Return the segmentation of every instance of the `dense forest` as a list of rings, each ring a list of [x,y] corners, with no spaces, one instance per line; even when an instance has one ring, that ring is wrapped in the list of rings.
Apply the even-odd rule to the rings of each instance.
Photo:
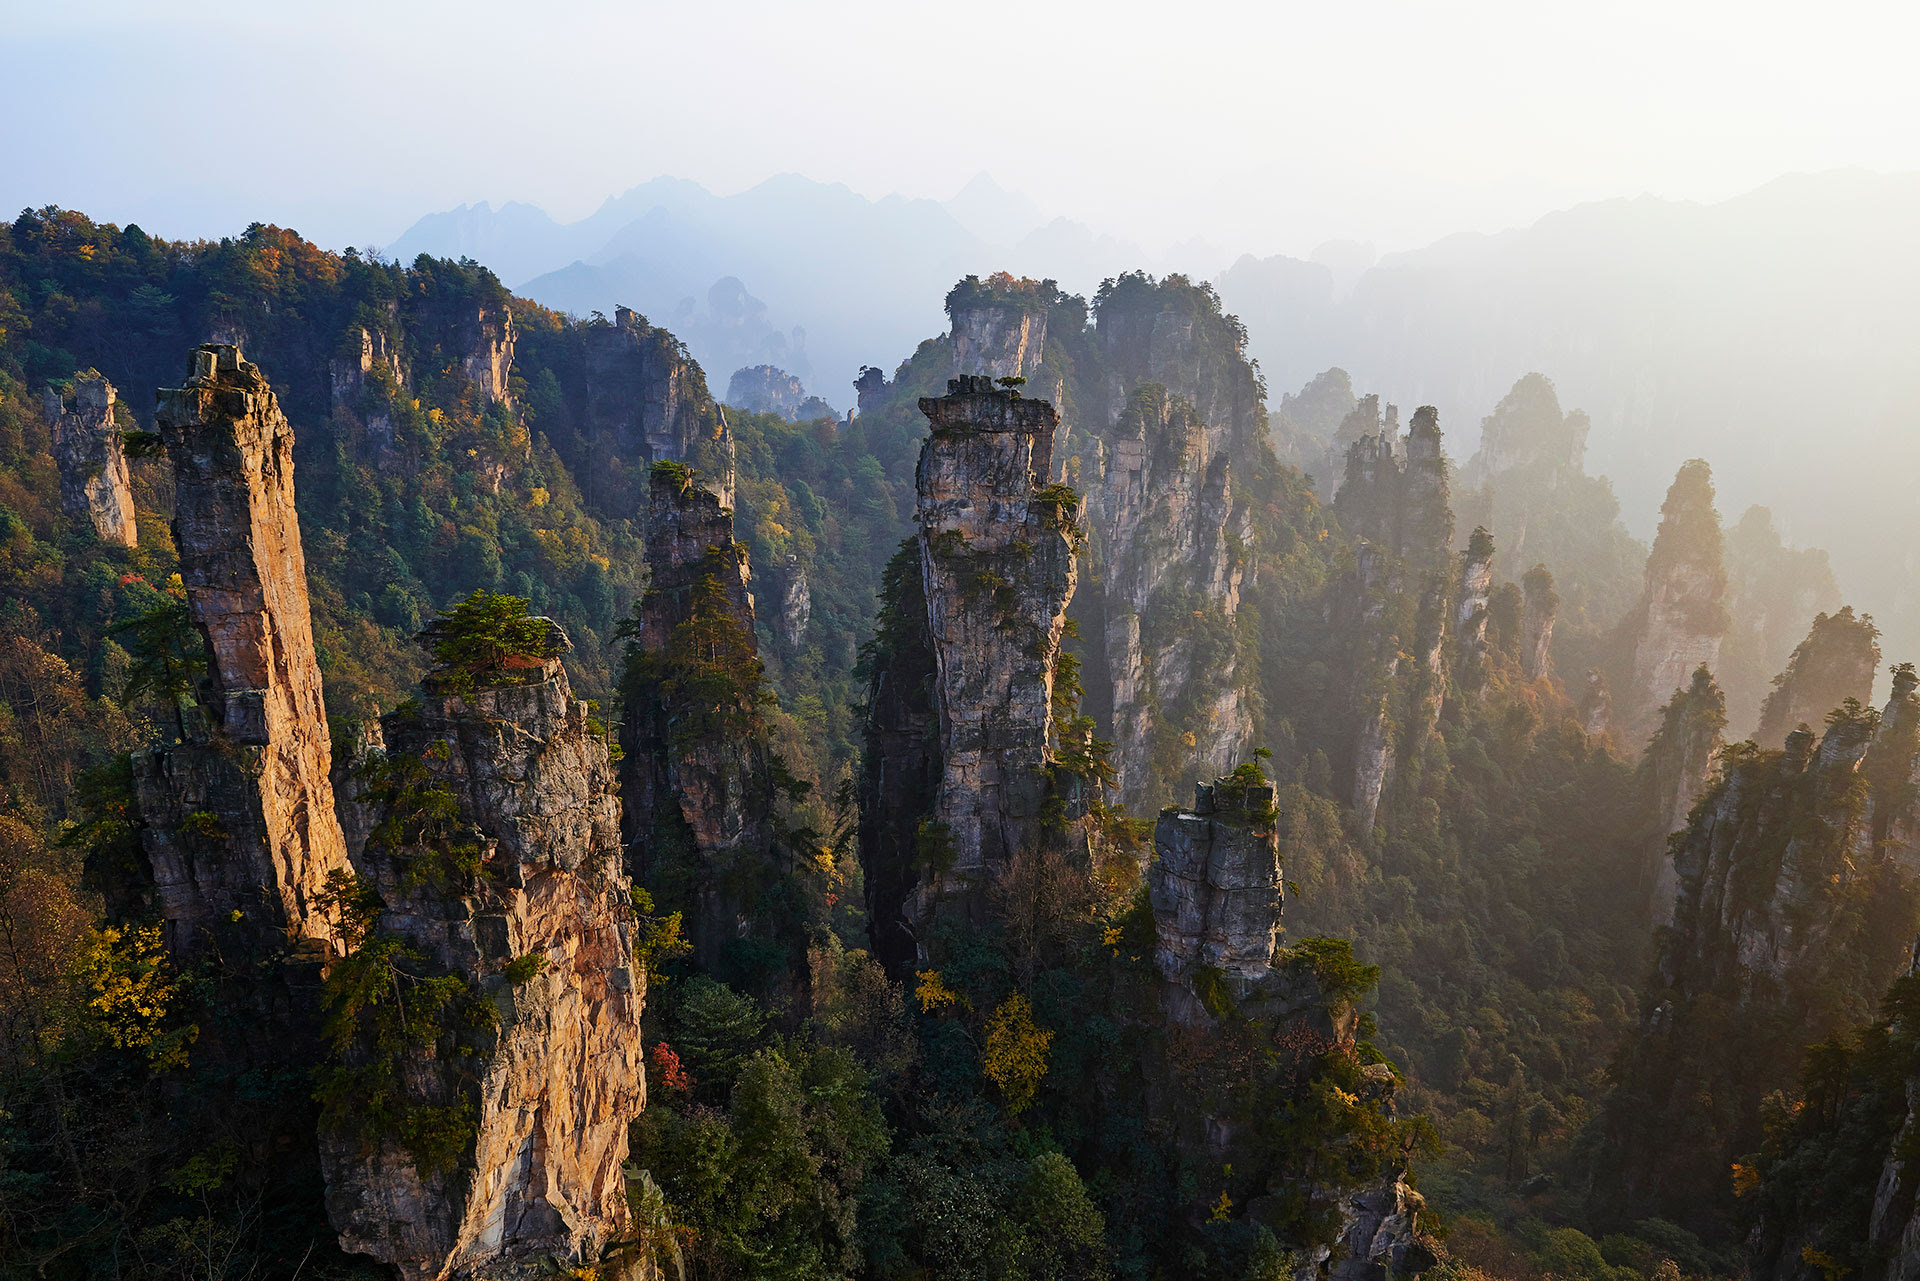
[[[1584,471],[1586,417],[1531,373],[1499,405],[1464,462],[1444,406],[1398,411],[1333,368],[1276,403],[1213,288],[1179,276],[1117,275],[1087,299],[1043,280],[967,277],[945,298],[950,328],[857,383],[857,413],[813,420],[722,404],[676,337],[628,310],[574,319],[513,296],[475,263],[328,253],[274,226],[216,242],[170,242],[49,207],[0,230],[0,1277],[1159,1277],[1890,1277],[1913,1260],[1911,939],[1920,919],[1920,705],[1908,665],[1877,712],[1878,631],[1842,600],[1823,552],[1786,546],[1763,508],[1723,523],[1707,459],[1680,468],[1650,548],[1628,535],[1608,481]]]

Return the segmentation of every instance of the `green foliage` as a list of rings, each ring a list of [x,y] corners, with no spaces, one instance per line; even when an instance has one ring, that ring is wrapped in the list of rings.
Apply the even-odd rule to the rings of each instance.
[[[429,763],[446,759],[448,744],[439,741],[426,748],[425,758],[395,751],[367,759],[356,766],[363,799],[382,815],[366,841],[368,850],[392,860],[403,892],[425,885],[439,893],[458,893],[467,887],[482,869],[482,836],[462,814],[458,797]]]
[[[349,951],[329,972],[322,995],[322,1035],[330,1057],[316,1073],[315,1099],[321,1104],[321,1125],[372,1145],[391,1140],[406,1151],[423,1177],[453,1171],[471,1146],[478,1127],[478,1075],[464,1065],[487,1044],[499,1021],[493,1005],[474,984],[456,975],[430,975],[426,957],[396,936],[377,930],[378,894],[360,876],[335,870],[318,904],[338,921]],[[430,1058],[436,1065],[424,1095],[416,1083],[419,1063]]]
[[[551,641],[552,625],[529,614],[529,600],[480,589],[437,620],[428,631],[432,655],[438,665],[432,677],[434,687],[452,693],[468,693],[480,685],[511,685],[535,678],[546,660],[557,656]]]
[[[548,958],[545,953],[536,951],[524,954],[508,964],[502,971],[502,976],[509,983],[517,986],[529,982],[546,968]]]

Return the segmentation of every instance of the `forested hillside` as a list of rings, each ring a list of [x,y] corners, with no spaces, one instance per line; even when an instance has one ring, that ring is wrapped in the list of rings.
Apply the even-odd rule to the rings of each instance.
[[[49,208],[0,227],[0,827],[0,1275],[85,1276],[597,1276],[1130,1277],[1725,1276],[1792,1241],[1863,1272],[1892,1256],[1837,1247],[1901,1124],[1902,988],[1877,1027],[1801,1062],[1800,1047],[1868,1020],[1914,928],[1914,708],[1909,668],[1883,714],[1868,709],[1879,633],[1758,515],[1723,531],[1707,459],[1680,468],[1651,551],[1627,537],[1608,483],[1583,472],[1584,416],[1531,374],[1496,408],[1464,466],[1447,406],[1385,407],[1334,370],[1273,406],[1241,325],[1206,284],[1128,273],[1081,298],[1044,279],[966,277],[945,297],[949,329],[859,381],[853,418],[800,421],[723,406],[675,336],[628,310],[571,319],[513,296],[475,264],[326,254],[280,228],[177,244]],[[1857,1168],[1808,1210],[1791,1193],[1858,1132]]]

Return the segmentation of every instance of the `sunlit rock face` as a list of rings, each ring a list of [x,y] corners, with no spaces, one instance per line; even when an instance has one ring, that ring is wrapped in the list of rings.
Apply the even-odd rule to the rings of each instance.
[[[1473,640],[1484,636],[1486,601],[1477,591],[1480,579],[1491,583],[1492,543],[1481,531],[1458,566],[1450,550],[1453,526],[1447,466],[1436,409],[1425,405],[1416,411],[1405,439],[1397,435],[1396,416],[1390,411],[1380,434],[1360,437],[1347,450],[1344,480],[1333,504],[1342,526],[1357,539],[1355,565],[1334,593],[1334,623],[1348,646],[1346,678],[1353,712],[1353,739],[1343,758],[1349,802],[1370,827],[1392,775],[1394,759],[1421,747],[1437,724],[1447,687],[1447,641],[1463,612]],[[1462,568],[1474,576],[1462,584]]]
[[[1820,726],[1828,714],[1849,700],[1867,702],[1880,661],[1877,631],[1870,618],[1856,617],[1851,607],[1845,607],[1833,614],[1821,613],[1815,617],[1807,638],[1795,649],[1785,670],[1775,679],[1773,689],[1763,704],[1755,741],[1766,747],[1781,745],[1792,730],[1801,725]]]
[[[1695,669],[1715,666],[1728,622],[1724,599],[1727,584],[1722,538],[1709,468],[1696,459],[1681,466],[1662,508],[1662,520],[1646,566],[1643,598],[1629,626],[1634,638],[1630,691],[1625,705],[1618,708],[1620,745],[1631,754],[1641,751],[1656,727],[1659,711],[1676,692],[1687,686]]]
[[[1187,402],[1152,384],[1136,390],[1111,436],[1104,486],[1094,511],[1101,538],[1106,656],[1112,683],[1112,722],[1120,795],[1136,813],[1148,810],[1195,765],[1209,775],[1230,771],[1250,748],[1254,721],[1238,664],[1236,619],[1246,567],[1252,517],[1231,498],[1231,464],[1222,433],[1210,431]]]
[[[233,345],[206,345],[194,351],[192,376],[181,388],[159,392],[156,420],[172,462],[175,486],[174,534],[192,623],[205,638],[210,662],[204,709],[211,723],[178,745],[136,757],[136,779],[156,902],[174,950],[189,954],[241,925],[259,941],[311,939],[330,950],[331,928],[314,903],[330,872],[346,867],[346,854],[330,781],[331,745],[313,641],[305,566],[294,500],[291,429],[267,383]]]
[[[59,474],[63,509],[71,515],[85,516],[103,542],[131,549],[137,545],[137,524],[129,471],[120,430],[115,421],[115,388],[104,378],[96,376],[77,377],[67,398],[49,388],[45,394],[44,414],[52,428],[53,453]]]
[[[551,1260],[591,1262],[626,1225],[627,1126],[646,1104],[639,1024],[647,979],[633,956],[633,912],[619,835],[619,806],[606,738],[571,691],[557,656],[567,644],[554,625],[549,654],[512,685],[438,693],[432,675],[415,707],[388,716],[368,758],[418,762],[425,783],[449,796],[463,834],[479,847],[481,871],[442,883],[421,874],[414,853],[372,841],[358,860],[385,904],[378,928],[413,949],[416,969],[459,980],[497,1013],[497,1026],[461,1039],[461,1054],[425,1053],[407,1064],[397,1088],[411,1106],[471,1109],[472,1143],[453,1166],[425,1172],[395,1135],[367,1135],[333,1117],[320,1133],[329,1213],[345,1249],[387,1262],[407,1281],[532,1275]]]
[[[1734,1212],[1727,1196],[1700,1192],[1762,1139],[1762,1099],[1797,1087],[1806,1046],[1867,1020],[1893,977],[1908,963],[1920,910],[1914,844],[1915,768],[1920,759],[1920,711],[1908,673],[1883,713],[1848,705],[1828,720],[1823,734],[1796,728],[1778,751],[1749,746],[1731,748],[1669,846],[1675,890],[1669,928],[1659,931],[1657,961],[1600,1130],[1594,1208],[1604,1216],[1671,1218],[1698,1231],[1722,1230]],[[1712,724],[1692,704],[1719,702],[1703,668],[1685,697],[1675,696],[1645,768],[1664,767],[1663,757]]]
[[[946,870],[920,882],[914,916],[926,916],[934,900],[949,894],[971,895],[1037,835],[1053,730],[1054,672],[1076,573],[1071,533],[1079,513],[1076,496],[1047,486],[1055,421],[1052,405],[997,388],[985,376],[953,379],[948,395],[919,402],[932,427],[917,468],[917,536],[935,670],[933,693],[942,747],[942,771],[930,819],[950,847]]]
[[[953,376],[982,375],[992,379],[1029,376],[1040,365],[1045,349],[1047,313],[1043,304],[1015,299],[978,298],[955,303],[950,309]]]

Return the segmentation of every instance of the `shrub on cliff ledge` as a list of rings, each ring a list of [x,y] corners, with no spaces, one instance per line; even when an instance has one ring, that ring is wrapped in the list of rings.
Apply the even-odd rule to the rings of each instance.
[[[528,599],[479,590],[431,624],[420,636],[439,666],[430,681],[441,692],[466,693],[481,685],[509,685],[525,683],[536,675],[547,660],[558,657],[567,647],[563,633],[550,620],[530,615]]]

